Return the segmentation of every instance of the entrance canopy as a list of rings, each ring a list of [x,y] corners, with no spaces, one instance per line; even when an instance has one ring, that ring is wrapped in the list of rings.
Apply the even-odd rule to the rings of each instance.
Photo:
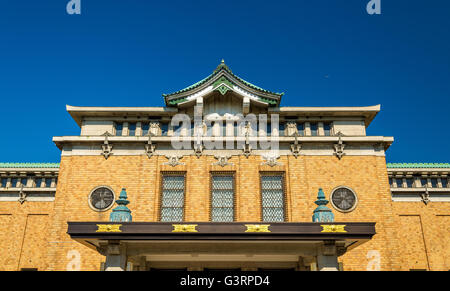
[[[375,232],[375,223],[250,223],[222,223],[200,222],[167,223],[163,222],[130,222],[122,223],[100,222],[68,222],[68,234],[75,240],[97,251],[106,256],[106,270],[124,270],[127,262],[131,262],[142,270],[148,270],[149,266],[160,268],[188,268],[194,265],[201,269],[206,267],[217,268],[233,268],[247,266],[251,269],[270,266],[290,267],[325,270],[337,269],[337,257],[371,239]]]

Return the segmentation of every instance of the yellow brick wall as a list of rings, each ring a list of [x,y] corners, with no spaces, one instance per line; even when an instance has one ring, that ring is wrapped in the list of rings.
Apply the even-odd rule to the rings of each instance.
[[[62,157],[55,203],[26,202],[22,204],[10,202],[0,202],[0,240],[3,246],[0,261],[3,269],[10,270],[34,266],[40,269],[55,270],[79,269],[84,270],[98,270],[105,257],[70,239],[67,233],[67,221],[108,221],[111,210],[104,212],[93,211],[88,205],[88,195],[95,187],[103,185],[110,186],[118,197],[121,188],[126,187],[134,221],[157,221],[159,208],[161,171],[178,171],[186,173],[185,221],[209,221],[210,172],[215,171],[231,171],[235,173],[236,189],[236,216],[238,221],[247,222],[261,220],[259,175],[261,171],[280,171],[286,173],[287,217],[291,222],[310,222],[319,188],[323,188],[327,198],[336,186],[348,186],[356,192],[359,202],[355,210],[349,213],[341,213],[330,206],[338,222],[376,222],[376,234],[372,240],[352,250],[340,258],[345,270],[364,270],[378,266],[374,261],[379,255],[379,269],[384,270],[399,270],[421,268],[441,270],[449,268],[449,203],[430,203],[427,207],[421,203],[391,202],[385,157],[361,156],[345,156],[340,160],[330,156],[283,156],[277,161],[282,165],[271,167],[263,164],[260,156],[234,156],[228,161],[234,165],[223,167],[211,165],[218,161],[211,156],[185,157],[180,161],[185,164],[174,167],[162,165],[168,161],[165,157],[155,156],[150,159],[145,156],[111,156],[107,161],[101,156]],[[408,242],[415,242],[407,247]]]
[[[18,202],[0,202],[0,271],[15,271],[24,268],[36,268],[39,270],[47,270],[46,251],[51,244],[48,239],[49,221],[49,216],[53,211],[53,202],[25,202],[21,204]]]
[[[422,269],[446,271],[450,270],[450,203],[442,202],[432,202],[427,205],[420,202],[394,202],[394,209],[397,227],[400,240],[400,254],[401,270]]]

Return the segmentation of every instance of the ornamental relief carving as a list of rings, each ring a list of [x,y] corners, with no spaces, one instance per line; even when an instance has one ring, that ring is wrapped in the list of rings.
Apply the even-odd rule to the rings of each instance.
[[[221,165],[219,166],[224,167],[228,165],[232,165],[234,164],[227,161],[231,158],[231,155],[219,155],[221,156],[216,155],[213,157],[218,160],[215,164],[214,162],[213,165]]]
[[[171,156],[167,155],[165,156],[168,160],[168,162],[162,164],[165,165],[169,165],[173,167],[174,167],[178,165],[185,165],[185,163],[181,163],[180,160],[184,157],[181,155],[173,155]]]

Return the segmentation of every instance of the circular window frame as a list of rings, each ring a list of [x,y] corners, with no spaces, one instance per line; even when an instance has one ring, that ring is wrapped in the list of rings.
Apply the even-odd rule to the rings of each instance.
[[[337,186],[339,187],[335,187],[331,192],[330,198],[330,202],[334,209],[340,212],[344,213],[348,213],[354,211],[354,210],[357,206],[359,201],[358,197],[355,191],[351,188],[347,186]],[[333,196],[336,191],[343,188],[344,188],[352,192],[355,197],[355,202],[353,206],[350,209],[346,210],[341,209],[333,203]]]
[[[114,191],[111,187],[103,185],[95,187],[91,190],[87,200],[88,200],[88,204],[91,209],[96,212],[105,212],[109,210],[113,207],[116,200],[116,195]],[[100,189],[101,188],[106,188],[112,192],[113,196],[113,201],[111,204],[111,205],[104,209],[98,209],[93,206],[91,202],[91,197],[94,192],[98,189]]]

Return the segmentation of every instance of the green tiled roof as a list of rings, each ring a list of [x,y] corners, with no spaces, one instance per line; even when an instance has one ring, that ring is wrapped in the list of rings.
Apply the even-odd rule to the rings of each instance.
[[[194,89],[200,86],[208,81],[212,78],[219,72],[223,69],[224,70],[225,70],[234,77],[238,80],[250,87],[256,90],[263,91],[261,92],[277,95],[280,97],[284,95],[284,93],[277,93],[269,91],[250,83],[246,81],[234,74],[232,72],[222,59],[222,61],[220,65],[216,68],[212,74],[200,81],[190,86],[178,91],[168,94],[163,94],[163,97],[168,97],[181,93]]]
[[[59,168],[61,164],[57,163],[0,163],[0,168]]]
[[[450,168],[450,163],[387,163],[387,168]]]

